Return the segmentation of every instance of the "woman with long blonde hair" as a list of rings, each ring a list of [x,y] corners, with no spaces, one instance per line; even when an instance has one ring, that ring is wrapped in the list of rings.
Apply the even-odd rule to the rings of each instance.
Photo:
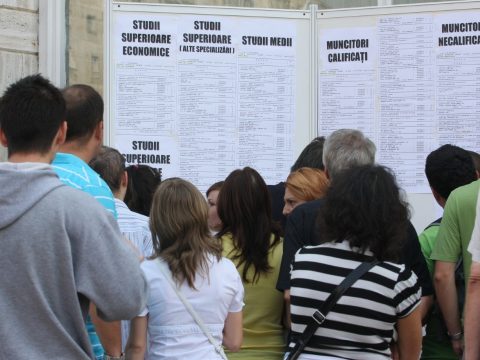
[[[162,182],[154,195],[150,217],[150,225],[154,250],[154,256],[141,265],[150,286],[150,293],[146,310],[132,321],[130,336],[126,349],[127,359],[144,359],[146,351],[147,329],[149,337],[147,359],[222,359],[221,355],[189,312],[177,292],[180,292],[206,326],[208,331],[218,345],[222,344],[231,351],[238,351],[243,338],[242,329],[243,286],[239,275],[233,263],[221,256],[222,250],[220,243],[211,237],[207,222],[208,206],[200,192],[190,183],[182,179],[174,178]]]

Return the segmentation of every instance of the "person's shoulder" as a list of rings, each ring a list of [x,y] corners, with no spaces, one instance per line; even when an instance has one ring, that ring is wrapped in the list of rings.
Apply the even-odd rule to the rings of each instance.
[[[140,263],[140,267],[144,273],[146,278],[150,279],[153,277],[162,277],[159,267],[164,266],[168,269],[168,265],[160,258],[156,257],[152,257],[152,258],[145,259]]]
[[[219,239],[222,245],[223,249],[223,254],[229,253],[230,252],[235,249],[234,243],[233,242],[233,238],[231,233],[225,233]]]
[[[273,185],[267,185],[267,187],[271,194],[272,193],[282,193],[282,197],[285,190],[285,182],[280,182],[280,183]]]
[[[87,186],[91,187],[112,193],[107,183],[102,179],[100,175],[87,164],[85,164],[84,169],[87,175],[88,175],[89,185]]]
[[[464,200],[468,201],[477,200],[477,196],[480,188],[480,179],[475,181],[474,181],[469,184],[459,187],[453,190],[449,196],[447,202],[460,201],[464,201]]]
[[[222,256],[216,263],[217,263],[219,267],[233,271],[233,270],[237,271],[237,269],[233,261],[226,257]]]
[[[431,238],[432,239],[434,240],[437,236],[440,228],[440,223],[436,224],[430,225],[423,230],[418,236],[420,243],[421,243],[428,240],[430,242]]]
[[[427,250],[431,251],[432,250],[435,243],[436,239],[437,238],[440,226],[438,225],[427,227],[418,237],[421,249],[425,252]]]
[[[321,199],[317,199],[315,200],[309,201],[302,204],[298,206],[293,210],[292,214],[295,214],[295,212],[300,213],[310,214],[311,213],[316,213],[322,206],[325,200]]]
[[[59,198],[62,202],[68,205],[68,208],[71,208],[77,211],[84,208],[95,208],[102,209],[102,213],[104,210],[94,198],[90,195],[84,191],[67,185],[64,186],[57,188],[55,192],[52,192],[51,196]],[[80,208],[74,208],[78,206]]]
[[[241,279],[237,268],[234,262],[230,259],[224,256],[222,256],[219,260],[213,257],[212,254],[213,259],[211,260],[213,264],[212,266],[213,270],[218,272],[224,280],[228,282],[237,279]]]
[[[118,216],[118,221],[129,227],[133,227],[141,229],[149,229],[149,217],[139,213],[130,210],[124,203],[117,199],[114,199],[117,212]]]
[[[299,205],[293,209],[292,213],[288,216],[287,221],[287,227],[288,223],[309,222],[307,221],[315,222],[317,215],[321,208],[324,202],[324,199],[316,199],[318,200],[309,201]]]

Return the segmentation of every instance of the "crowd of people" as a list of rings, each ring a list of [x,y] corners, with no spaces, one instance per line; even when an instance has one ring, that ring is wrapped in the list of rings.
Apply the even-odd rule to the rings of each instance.
[[[426,157],[425,174],[436,202],[445,210],[442,218],[433,221],[419,236],[411,223],[409,205],[395,178],[394,170],[375,164],[376,145],[358,129],[342,129],[312,140],[301,153],[284,182],[268,186],[258,171],[250,167],[238,169],[211,186],[204,195],[189,181],[179,178],[161,179],[158,171],[146,165],[126,165],[124,157],[114,148],[103,146],[103,100],[96,90],[87,85],[74,85],[60,90],[38,74],[11,83],[0,99],[0,141],[8,150],[8,161],[0,164],[0,272],[0,359],[309,359],[480,359],[480,249],[479,154],[453,145],[442,145]]]

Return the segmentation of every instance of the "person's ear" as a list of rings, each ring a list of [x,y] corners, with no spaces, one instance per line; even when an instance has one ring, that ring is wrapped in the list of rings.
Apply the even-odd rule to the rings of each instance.
[[[0,142],[4,147],[8,147],[8,143],[7,138],[5,134],[1,128],[0,129]]]
[[[326,166],[324,171],[326,176],[328,180],[331,180],[330,177],[327,167],[326,169]]]
[[[65,142],[66,139],[68,126],[66,121],[63,121],[60,126],[54,139],[53,145],[56,147],[60,146],[61,145]]]
[[[444,207],[446,203],[446,199],[442,196],[434,189],[431,187],[430,186],[433,195],[438,204],[443,208]]]
[[[96,127],[94,133],[95,138],[99,143],[103,143],[104,121],[103,123],[103,120],[99,122]]]
[[[122,175],[121,182],[121,187],[126,188],[127,188],[128,184],[128,175],[127,171],[124,171]]]

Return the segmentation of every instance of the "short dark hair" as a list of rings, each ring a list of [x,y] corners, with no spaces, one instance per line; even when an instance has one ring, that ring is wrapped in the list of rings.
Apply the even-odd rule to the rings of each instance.
[[[319,169],[324,171],[323,154],[323,148],[325,140],[324,136],[314,138],[305,148],[304,148],[294,164],[291,168],[291,173],[303,167],[307,167]]]
[[[427,156],[425,168],[425,173],[431,187],[441,196],[446,200],[452,191],[458,187],[468,184],[476,179],[476,173],[472,157],[467,150],[451,144],[446,144],[433,151]]]
[[[102,97],[95,89],[88,85],[80,84],[76,84],[63,89],[62,93],[65,100],[67,109],[66,118],[68,126],[66,141],[70,141],[89,138],[93,133],[96,127],[103,119],[104,105]]]
[[[46,79],[39,75],[32,75],[24,78],[10,85],[6,90],[0,100],[0,126],[5,135],[8,142],[8,152],[9,156],[15,153],[28,153],[37,152],[43,154],[47,153],[51,148],[54,139],[62,123],[65,119],[65,103],[60,91]]]
[[[132,165],[127,167],[126,170],[129,178],[126,195],[124,200],[130,210],[144,215],[149,217],[153,196],[158,186],[161,182],[161,176],[158,170],[147,165],[140,164],[138,165]]]
[[[236,250],[237,248],[235,259],[239,260],[239,266],[243,264],[242,278],[246,282],[256,282],[262,274],[272,271],[268,259],[270,249],[280,243],[280,228],[272,219],[270,194],[264,180],[257,171],[249,167],[243,169],[238,169],[229,174],[219,194],[217,202],[217,211],[223,225],[222,229],[216,236],[220,237],[231,232]],[[249,279],[247,275],[250,267],[253,267],[253,277]],[[274,234],[273,243],[271,240],[272,234]]]
[[[480,173],[480,154],[474,151],[468,150],[468,151],[471,156],[473,160],[476,171]]]
[[[322,231],[320,235],[321,243],[348,241],[352,248],[358,248],[360,253],[364,253],[367,249],[373,252],[375,258],[381,261],[399,261],[399,256],[406,237],[409,214],[406,202],[402,198],[393,173],[387,168],[376,165],[365,165],[344,169],[331,184],[326,196],[318,218]]]
[[[120,189],[121,181],[123,175],[125,171],[125,158],[121,155],[119,151],[113,148],[105,146],[102,146],[98,154],[91,160],[89,164],[101,177],[107,184],[113,193]]]

